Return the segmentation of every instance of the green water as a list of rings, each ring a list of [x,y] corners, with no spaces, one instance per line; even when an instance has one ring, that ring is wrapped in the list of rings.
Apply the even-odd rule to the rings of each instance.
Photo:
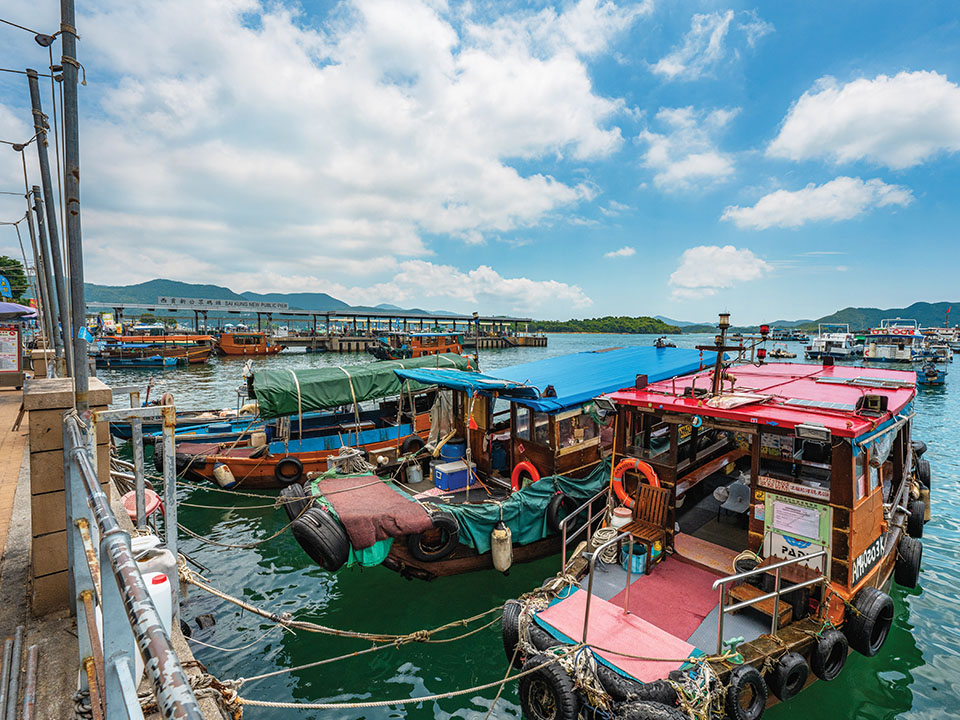
[[[960,501],[956,496],[960,471],[953,446],[960,409],[960,389],[920,389],[914,435],[927,441],[933,471],[933,520],[925,527],[922,587],[909,592],[895,585],[896,623],[879,657],[868,659],[853,653],[839,679],[831,683],[818,682],[788,704],[777,706],[764,716],[773,720],[801,719],[960,718],[960,570],[955,557],[960,538]],[[287,532],[250,550],[224,549],[183,538],[181,547],[209,569],[211,583],[254,604],[337,628],[402,634],[478,613],[530,589],[558,571],[558,557],[513,567],[508,577],[491,571],[439,579],[430,583],[406,580],[384,568],[352,569],[332,576],[316,567]],[[448,644],[403,646],[245,684],[241,694],[247,698],[289,702],[342,702],[415,697],[475,686],[501,678],[507,667],[497,625],[463,640]],[[255,616],[194,590],[183,606],[183,617],[189,621],[209,612],[216,620],[215,627],[193,633],[199,641],[237,650],[229,652],[193,645],[196,655],[219,678],[249,677],[369,648],[369,643],[302,632],[288,634]],[[248,543],[271,536],[287,523],[284,511],[257,507],[269,501],[231,496],[212,490],[181,489],[180,500],[201,507],[181,506],[180,522],[204,536],[225,543]],[[233,406],[243,361],[214,359],[206,366],[164,372],[100,371],[100,377],[113,386],[145,383],[154,376],[153,397],[170,390],[180,409]],[[246,720],[290,718],[484,718],[496,693],[495,689],[455,698],[388,709],[334,711],[245,708]],[[528,348],[481,352],[481,367],[493,368],[586,349],[652,343],[653,336],[551,336],[548,349]],[[254,361],[257,366],[300,367],[367,362],[369,355],[282,355]],[[514,684],[506,687],[491,718],[521,717]],[[708,336],[686,336],[678,343],[687,346],[709,341]],[[948,382],[960,382],[960,374],[950,373]],[[791,350],[802,356],[802,347],[791,343]]]

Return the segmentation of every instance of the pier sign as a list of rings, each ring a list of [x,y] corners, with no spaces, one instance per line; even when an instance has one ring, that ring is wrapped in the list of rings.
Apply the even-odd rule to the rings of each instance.
[[[157,300],[158,305],[174,309],[180,309],[206,311],[214,310],[225,311],[270,312],[283,312],[289,309],[288,303],[254,301],[230,299],[213,299],[160,296]]]

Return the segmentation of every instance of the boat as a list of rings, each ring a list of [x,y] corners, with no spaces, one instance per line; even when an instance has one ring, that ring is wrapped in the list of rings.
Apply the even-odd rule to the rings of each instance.
[[[292,532],[308,555],[328,571],[336,571],[356,558],[361,565],[382,565],[409,578],[429,579],[494,567],[504,572],[514,563],[527,562],[560,551],[563,517],[609,484],[610,465],[602,463],[615,435],[612,418],[603,418],[590,399],[603,392],[692,372],[713,358],[694,349],[661,349],[645,346],[576,353],[479,373],[442,369],[408,369],[395,371],[403,380],[439,387],[441,403],[434,415],[422,463],[437,455],[426,475],[416,466],[412,481],[379,483],[362,474],[355,476],[328,475],[282,491],[299,502],[286,510],[293,516]]]
[[[166,357],[159,355],[142,355],[126,356],[107,354],[98,354],[95,358],[96,368],[101,369],[110,369],[129,368],[138,369],[161,368],[172,368],[182,363],[175,357]]]
[[[308,474],[327,470],[328,459],[339,455],[341,447],[356,448],[382,466],[393,467],[399,455],[422,446],[430,424],[429,414],[436,394],[436,389],[414,383],[405,384],[393,372],[399,368],[438,367],[466,370],[472,367],[472,360],[458,355],[446,354],[407,360],[369,363],[365,365],[297,370],[263,370],[254,372],[248,379],[248,396],[256,401],[260,419],[284,418],[283,427],[271,441],[254,445],[252,435],[247,442],[191,442],[189,438],[176,443],[176,463],[178,471],[191,479],[244,489],[279,488],[298,482]],[[323,414],[322,423],[312,427],[291,416],[303,417],[313,411],[335,411]],[[217,480],[225,471],[216,471],[220,465],[228,469],[235,481]],[[155,466],[161,467],[165,460],[162,454],[154,453]],[[360,406],[367,401],[375,401],[373,405]]]
[[[279,353],[286,349],[283,345],[270,343],[263,332],[249,331],[245,332],[222,332],[216,340],[216,349],[219,354],[230,356],[271,355]]]
[[[938,368],[933,362],[926,362],[916,372],[917,382],[919,385],[930,386],[940,386],[945,385],[945,381],[947,372]]]
[[[785,344],[778,344],[768,353],[768,357],[775,359],[792,359],[797,357],[797,353],[790,352]]]
[[[367,351],[379,360],[393,360],[422,357],[446,353],[462,354],[462,335],[458,333],[430,332],[419,333],[391,332],[380,336],[377,342],[368,345]]]
[[[689,718],[688,709],[710,709],[703,716],[760,719],[769,703],[788,702],[815,678],[844,683],[843,669],[851,650],[869,657],[881,652],[895,618],[891,584],[912,588],[919,583],[923,527],[929,516],[930,464],[921,457],[927,446],[912,439],[912,420],[917,378],[910,372],[798,363],[719,366],[710,371],[611,393],[596,401],[616,407],[618,427],[633,430],[617,436],[613,466],[627,463],[638,482],[603,532],[587,523],[569,540],[580,544],[564,557],[559,575],[521,598],[505,603],[502,620],[503,651],[519,672],[519,698],[524,717],[533,720],[600,716],[620,720]],[[737,473],[714,475],[699,498],[688,495],[681,507],[676,501],[677,475],[689,457],[680,450],[677,429],[682,423],[728,435],[748,451]],[[653,428],[665,425],[671,430],[669,447],[656,453],[646,439]]]
[[[923,350],[923,336],[920,332],[917,321],[896,318],[882,320],[880,326],[871,329],[866,338],[864,353],[864,359],[873,362],[893,362],[908,363],[917,361],[921,358]]]
[[[810,338],[806,333],[795,329],[771,328],[771,332],[770,336],[773,341],[788,342],[809,342]]]
[[[837,360],[853,360],[858,358],[861,349],[857,344],[855,336],[850,332],[848,324],[818,324],[818,333],[810,345],[805,348],[804,356],[808,359],[818,360],[828,357]]]
[[[676,348],[677,344],[669,340],[664,336],[660,336],[654,343],[654,347],[659,348]]]
[[[954,353],[948,343],[937,340],[932,340],[928,337],[924,339],[921,352],[917,360],[921,362],[944,363],[952,362]]]

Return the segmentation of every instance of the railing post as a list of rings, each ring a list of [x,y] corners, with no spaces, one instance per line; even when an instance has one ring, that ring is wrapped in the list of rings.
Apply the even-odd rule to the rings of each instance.
[[[165,537],[165,546],[171,553],[176,561],[179,561],[178,548],[177,492],[176,487],[177,476],[176,465],[176,446],[174,433],[176,425],[176,411],[173,405],[162,406],[163,444],[163,461]],[[175,623],[179,617],[179,588],[177,582],[172,582],[173,590],[173,615]]]
[[[720,601],[718,609],[718,620],[717,645],[716,654],[720,655],[722,651],[723,637],[723,629],[725,613],[725,598],[726,584],[724,580],[720,586]]]
[[[779,623],[779,611],[782,567],[778,567],[776,571],[775,586],[774,590],[775,594],[774,603],[774,610],[772,624],[771,635],[775,634],[777,631]]]
[[[146,528],[145,491],[144,463],[143,428],[142,419],[134,416],[131,420],[131,440],[133,451],[133,458],[135,482],[136,516],[136,528],[141,529]]]

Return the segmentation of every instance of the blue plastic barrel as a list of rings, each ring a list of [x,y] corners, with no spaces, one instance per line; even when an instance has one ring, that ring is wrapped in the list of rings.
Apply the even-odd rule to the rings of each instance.
[[[465,455],[465,440],[450,440],[440,450],[440,458],[448,462],[462,459]]]

